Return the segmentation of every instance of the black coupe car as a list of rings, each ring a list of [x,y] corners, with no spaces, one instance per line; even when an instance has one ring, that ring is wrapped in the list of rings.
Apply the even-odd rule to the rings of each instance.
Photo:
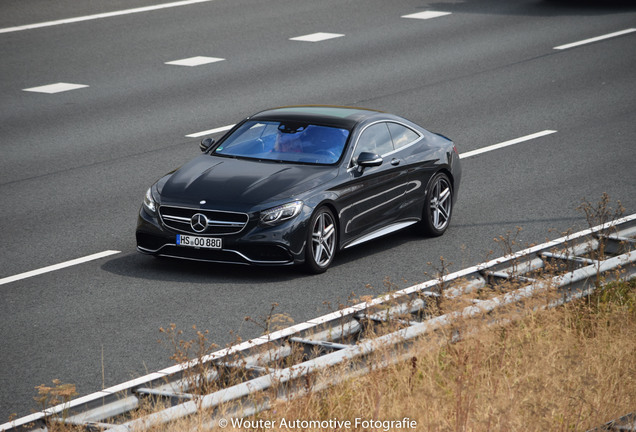
[[[452,141],[395,115],[362,108],[322,106],[295,106],[266,110],[245,119],[236,125],[217,142],[207,138],[200,143],[203,154],[163,177],[148,189],[140,210],[136,235],[138,250],[149,254],[203,261],[260,265],[280,265],[303,264],[310,273],[323,273],[332,263],[337,252],[412,225],[426,236],[440,236],[448,228],[461,177],[460,159]]]

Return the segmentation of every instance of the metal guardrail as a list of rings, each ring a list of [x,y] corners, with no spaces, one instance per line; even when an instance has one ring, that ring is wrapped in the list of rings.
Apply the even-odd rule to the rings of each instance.
[[[312,391],[319,391],[344,378],[366,373],[371,365],[375,368],[405,360],[411,356],[408,350],[425,335],[435,338],[450,333],[455,338],[460,338],[471,332],[470,319],[478,317],[494,323],[516,318],[498,316],[495,312],[528,300],[548,291],[558,294],[549,301],[538,304],[535,308],[549,308],[591,294],[602,274],[604,281],[636,278],[636,213],[629,216],[432,280],[215,352],[189,364],[180,364],[1,425],[0,431],[46,430],[47,422],[64,422],[89,429],[127,432],[169,422],[205,410],[209,412],[209,427],[214,426],[219,407],[223,407],[222,416],[244,417],[269,408],[274,401],[288,400]],[[449,301],[471,292],[491,292],[492,296],[447,313],[432,313],[430,305],[440,300]],[[129,414],[138,409],[146,398],[161,398],[168,408],[133,420]],[[377,337],[377,332],[388,321],[399,329]],[[534,278],[538,270],[560,268],[549,278]],[[193,376],[192,369],[206,365],[205,376]],[[202,385],[215,389],[207,394],[196,394]],[[502,281],[513,281],[512,288],[503,289]],[[320,373],[337,368],[338,374]]]
[[[636,412],[625,415],[625,416],[609,422],[599,427],[593,429],[587,432],[636,432]]]

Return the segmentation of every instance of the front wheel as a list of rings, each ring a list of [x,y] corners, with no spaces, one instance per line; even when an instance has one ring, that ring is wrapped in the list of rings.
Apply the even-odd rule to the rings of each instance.
[[[453,192],[451,183],[446,173],[440,172],[433,177],[426,195],[423,210],[422,219],[419,224],[420,231],[425,235],[434,237],[441,236],[446,230],[450,223],[452,212]]]
[[[335,218],[331,210],[326,207],[320,207],[312,216],[309,226],[307,236],[307,244],[305,254],[305,268],[309,273],[316,274],[322,273],[326,271],[333,261],[336,250],[337,240],[337,232]]]

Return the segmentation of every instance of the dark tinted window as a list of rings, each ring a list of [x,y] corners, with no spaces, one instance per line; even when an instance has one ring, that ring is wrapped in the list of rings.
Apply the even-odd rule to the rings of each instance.
[[[357,159],[360,153],[364,152],[368,152],[380,155],[381,156],[394,150],[390,134],[386,123],[382,122],[373,125],[364,130],[358,139],[358,143],[355,152],[354,159]]]
[[[395,149],[398,149],[407,145],[418,139],[419,135],[414,131],[402,125],[395,123],[388,123],[388,127],[392,138]]]

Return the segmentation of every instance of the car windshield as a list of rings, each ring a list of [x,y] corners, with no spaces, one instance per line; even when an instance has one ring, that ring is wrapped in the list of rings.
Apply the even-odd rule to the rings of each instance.
[[[228,137],[214,150],[213,154],[225,156],[243,157],[284,162],[318,164],[327,165],[336,163],[340,158],[344,149],[350,130],[333,127],[306,123],[278,121],[247,121]]]

